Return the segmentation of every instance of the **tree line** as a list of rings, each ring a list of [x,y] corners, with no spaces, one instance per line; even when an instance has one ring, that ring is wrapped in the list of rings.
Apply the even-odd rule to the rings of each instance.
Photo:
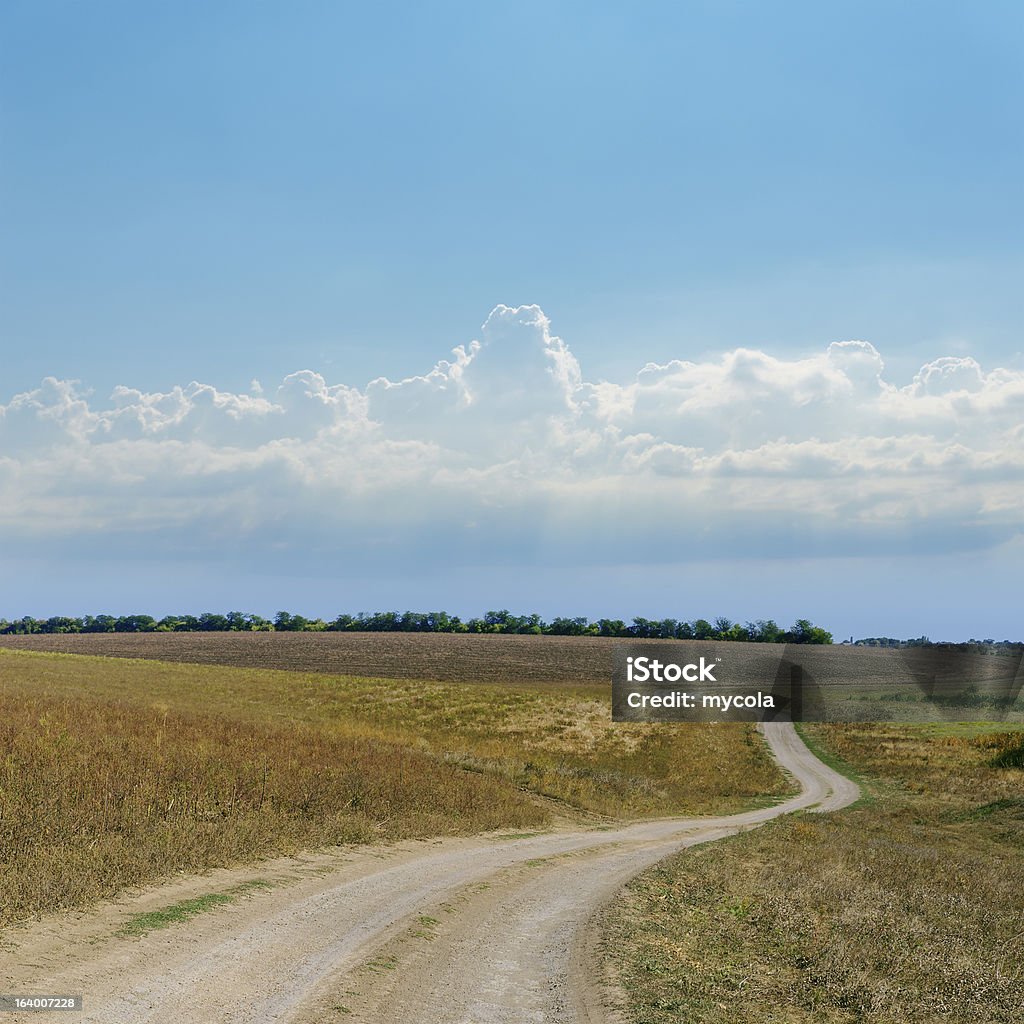
[[[832,644],[832,634],[805,619],[798,619],[790,629],[784,629],[772,620],[759,620],[742,624],[721,616],[711,621],[701,618],[690,621],[667,618],[658,620],[636,617],[628,623],[619,619],[575,617],[556,617],[547,622],[539,614],[516,615],[505,609],[465,620],[445,612],[386,612],[342,614],[329,621],[281,611],[271,620],[255,614],[236,612],[221,613],[205,612],[199,615],[169,615],[159,619],[143,614],[115,616],[106,614],[77,617],[55,616],[41,620],[28,616],[12,621],[0,618],[0,634],[146,633],[151,632],[251,632],[255,631],[489,633],[567,636],[597,636],[636,639],[687,639],[750,642]]]
[[[860,646],[894,648],[915,648],[919,647],[960,649],[1013,650],[1024,648],[1024,642],[1005,639],[997,641],[992,638],[981,639],[973,638],[964,642],[955,643],[943,641],[932,641],[926,635],[918,638],[900,639],[885,637],[872,637],[849,641],[854,646]]]

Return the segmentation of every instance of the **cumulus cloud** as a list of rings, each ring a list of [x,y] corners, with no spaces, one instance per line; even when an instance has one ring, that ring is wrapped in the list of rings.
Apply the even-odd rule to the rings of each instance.
[[[549,320],[537,306],[511,308],[501,304],[493,310],[482,327],[480,339],[452,351],[453,360],[440,360],[429,373],[393,382],[382,377],[367,386],[368,415],[387,436],[429,438],[457,450],[472,451],[487,458],[514,458],[526,447],[548,447],[558,430],[558,423],[574,418],[581,389],[581,368],[565,343],[551,333]]]
[[[737,552],[788,555],[802,551],[870,554],[912,546],[950,549],[988,546],[1018,534],[1024,463],[1024,374],[1006,369],[985,370],[971,358],[937,357],[902,388],[886,380],[883,358],[868,341],[833,341],[819,353],[794,360],[744,347],[699,362],[683,358],[641,365],[632,380],[588,381],[578,361],[538,306],[497,306],[474,339],[423,371],[398,380],[335,382],[308,368],[288,375],[276,388],[254,384],[239,395],[197,381],[160,393],[123,385],[98,398],[79,382],[51,378],[0,405],[0,520],[9,544],[56,541],[71,545],[146,546],[166,551],[244,550],[254,557],[299,550],[362,560],[426,553],[444,563],[562,557],[629,561]]]

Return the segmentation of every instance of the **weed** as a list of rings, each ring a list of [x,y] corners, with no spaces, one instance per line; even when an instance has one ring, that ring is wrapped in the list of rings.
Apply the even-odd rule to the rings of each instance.
[[[212,893],[177,903],[155,911],[140,913],[132,916],[117,934],[126,936],[146,934],[150,931],[185,922],[200,914],[207,912],[223,905],[235,902],[242,896],[255,890],[271,888],[271,884],[261,880],[255,880],[238,885],[226,891]]]

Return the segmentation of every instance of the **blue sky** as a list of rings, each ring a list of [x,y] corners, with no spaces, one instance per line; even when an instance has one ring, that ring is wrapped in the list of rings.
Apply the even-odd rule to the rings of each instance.
[[[22,582],[5,588],[0,613],[282,605],[315,613],[406,604],[476,611],[494,604],[551,612],[817,617],[841,633],[1015,635],[1020,444],[1022,148],[1024,14],[1018,4],[747,3],[627,4],[36,3],[8,3],[0,16],[0,332],[8,502],[1,559]],[[629,517],[657,536],[681,522],[693,543],[632,544]],[[657,416],[636,375],[648,363],[669,367],[659,379]],[[805,581],[791,594],[775,585],[767,553]],[[387,517],[402,482],[415,492],[416,515]],[[965,583],[964,558],[991,565],[986,585]],[[373,529],[372,557],[337,538]],[[766,479],[788,479],[799,515]],[[701,578],[712,606],[684,595]],[[340,458],[354,446],[373,454],[358,465]],[[702,388],[719,390],[712,407],[692,397]],[[45,377],[78,385],[39,390]],[[828,349],[854,339],[869,349]]]

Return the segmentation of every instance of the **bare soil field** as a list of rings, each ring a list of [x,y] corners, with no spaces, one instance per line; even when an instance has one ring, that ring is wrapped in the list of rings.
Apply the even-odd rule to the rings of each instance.
[[[300,632],[187,632],[179,633],[129,633],[0,635],[0,648],[80,654],[198,664],[212,664],[374,677],[431,679],[440,681],[494,683],[609,683],[611,676],[614,650],[628,641],[616,638],[478,634]],[[806,645],[800,648],[801,659],[810,671],[825,681],[838,672],[851,672],[883,683],[905,677],[899,651],[875,648]],[[642,643],[697,649],[740,662],[768,651],[777,655],[780,645],[671,640],[651,640]]]
[[[428,679],[441,681],[493,683],[607,683],[611,678],[613,649],[620,641],[604,638],[482,634],[295,632],[88,634],[1,636],[0,648],[57,652],[199,664],[210,664],[371,677]]]
[[[180,663],[219,665],[351,676],[510,685],[549,684],[609,685],[615,649],[630,641],[617,638],[482,634],[283,632],[224,632],[0,635],[0,649],[53,652]],[[833,645],[786,645],[685,640],[644,640],[643,645],[664,646],[719,658],[742,674],[747,665],[756,679],[757,666],[780,657],[784,649],[802,664],[807,677],[826,687],[856,678],[861,686],[880,690],[913,681],[922,651]],[[1002,652],[990,656],[936,655],[956,671],[966,666],[981,682],[1018,677],[1017,690],[1024,684],[1024,665],[1018,652]]]

